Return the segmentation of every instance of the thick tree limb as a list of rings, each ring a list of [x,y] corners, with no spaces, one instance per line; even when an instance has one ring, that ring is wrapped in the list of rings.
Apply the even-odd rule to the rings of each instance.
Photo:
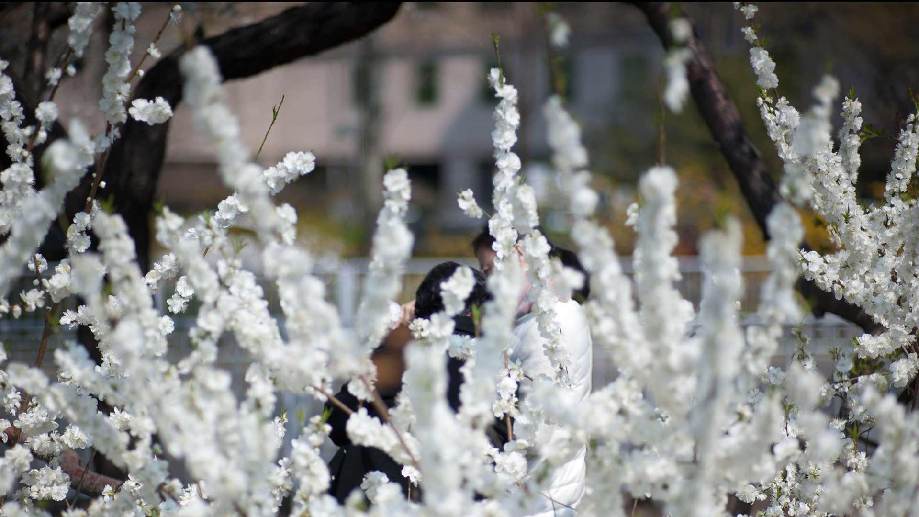
[[[75,488],[79,487],[79,491],[86,494],[97,495],[101,494],[105,486],[109,485],[116,490],[124,481],[101,474],[85,468],[75,451],[69,449],[62,452],[60,456],[60,469],[69,476],[71,485]],[[15,443],[19,441],[21,431],[17,428],[10,426],[4,431],[8,443]]]
[[[775,182],[770,175],[758,149],[754,146],[745,129],[738,110],[718,75],[711,58],[705,46],[694,34],[687,43],[693,55],[687,66],[687,76],[692,97],[713,138],[717,143],[735,178],[755,220],[766,238],[770,238],[766,220],[773,207],[782,200]],[[811,309],[818,316],[828,312],[835,314],[859,326],[867,332],[874,332],[883,328],[858,307],[841,300],[836,300],[832,294],[821,290],[812,282],[801,279],[797,285],[799,292],[811,302]],[[669,3],[639,3],[633,3],[646,15],[648,22],[666,50],[675,43],[670,28]]]
[[[314,55],[365,36],[393,18],[399,9],[400,3],[315,3],[311,2],[288,10],[260,22],[228,31],[200,42],[212,49],[225,80],[249,77],[303,57]],[[135,243],[138,258],[143,269],[147,267],[150,236],[149,219],[157,183],[164,159],[169,123],[153,126],[129,120],[121,131],[123,135],[112,148],[103,177],[107,184],[103,197],[113,195],[115,210],[124,217]],[[182,79],[177,65],[185,49],[178,49],[147,71],[136,89],[135,98],[153,99],[158,96],[163,97],[175,109],[182,99]],[[68,213],[73,214],[80,210],[90,187],[88,178],[68,199]]]
[[[78,455],[73,450],[66,450],[61,455],[60,465],[62,470],[70,476],[71,485],[81,493],[96,495],[101,494],[107,485],[116,490],[124,483],[124,480],[113,478],[88,469],[81,463]]]

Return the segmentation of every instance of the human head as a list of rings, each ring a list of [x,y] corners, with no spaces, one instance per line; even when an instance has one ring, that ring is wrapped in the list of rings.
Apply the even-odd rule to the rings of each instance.
[[[557,258],[564,266],[577,271],[583,275],[584,282],[581,288],[572,293],[572,297],[580,303],[584,302],[590,294],[589,275],[574,252],[556,245],[547,239],[550,246],[549,258]],[[487,277],[493,271],[496,254],[493,248],[494,238],[490,233],[486,224],[472,242],[472,248],[482,271]]]
[[[572,292],[572,298],[580,303],[584,303],[589,296],[590,292],[589,274],[583,266],[575,253],[571,250],[550,244],[550,248],[549,257],[556,258],[566,267],[579,272],[583,277],[583,284],[580,288]]]
[[[496,253],[493,248],[494,238],[489,231],[487,223],[478,235],[473,239],[472,244],[473,252],[479,263],[481,271],[485,276],[489,276],[493,270]]]
[[[441,284],[449,279],[462,265],[456,262],[449,261],[439,264],[430,270],[416,290],[415,299],[415,316],[419,318],[427,318],[436,313],[444,310],[444,305],[441,293]],[[472,306],[480,306],[489,298],[485,284],[485,278],[479,270],[472,269],[475,282],[472,291],[467,299],[463,314],[469,316]]]

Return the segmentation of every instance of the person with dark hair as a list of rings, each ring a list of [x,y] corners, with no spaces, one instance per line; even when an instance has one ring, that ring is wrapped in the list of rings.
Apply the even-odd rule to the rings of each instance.
[[[568,249],[554,244],[546,237],[550,247],[549,257],[558,259],[564,266],[580,273],[583,277],[583,285],[572,293],[572,298],[579,303],[583,304],[588,299],[590,292],[590,281],[589,274],[581,263],[576,253]],[[487,276],[491,273],[496,256],[493,246],[495,240],[486,224],[471,242],[472,250],[482,269],[483,273]]]
[[[328,465],[332,480],[329,491],[342,504],[355,488],[359,487],[365,475],[372,471],[381,471],[393,482],[401,485],[404,494],[418,497],[418,489],[409,491],[409,481],[402,476],[402,467],[386,453],[376,448],[360,446],[351,443],[346,430],[349,415],[328,401],[324,407],[329,416],[328,423],[331,427],[330,437],[339,449]],[[441,284],[450,278],[462,265],[455,262],[444,262],[434,267],[426,276],[416,290],[414,304],[414,317],[427,319],[445,309],[441,294]],[[476,331],[472,308],[483,305],[489,298],[483,273],[473,269],[475,283],[462,312],[454,317],[454,335],[476,336]],[[452,410],[457,411],[460,405],[460,389],[463,379],[462,370],[463,360],[447,356],[447,400]],[[346,383],[334,397],[355,412],[361,403],[347,388]],[[380,395],[385,405],[390,408],[395,406],[397,396],[401,390],[401,383],[388,389],[378,385]],[[490,436],[499,448],[507,440],[507,436],[499,428],[490,431]],[[369,415],[380,417],[373,405],[367,405]]]
[[[554,245],[550,241],[550,258],[558,259],[566,267],[579,271],[583,276],[584,281],[581,288],[573,292],[571,299],[559,300],[552,307],[556,323],[560,331],[560,344],[569,361],[567,370],[570,387],[557,387],[559,401],[569,399],[573,395],[577,401],[583,401],[591,391],[592,363],[592,342],[585,311],[582,305],[590,293],[588,276],[574,252]],[[531,286],[527,285],[522,293],[514,330],[515,342],[512,346],[510,358],[520,364],[524,375],[531,379],[541,376],[554,377],[554,368],[544,351],[545,339],[539,328],[539,320],[532,310]],[[561,461],[555,460],[545,495],[545,500],[540,501],[540,516],[556,514],[559,505],[569,509],[575,507],[583,496],[586,486],[586,444]],[[496,258],[496,253],[493,248],[495,241],[486,228],[472,240],[472,248],[486,276],[492,272]],[[514,248],[521,255],[519,245]]]

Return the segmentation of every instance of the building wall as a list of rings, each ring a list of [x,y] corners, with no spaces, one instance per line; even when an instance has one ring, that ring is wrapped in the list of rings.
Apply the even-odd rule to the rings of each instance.
[[[485,206],[490,193],[491,126],[494,100],[484,96],[486,70],[495,61],[491,33],[501,34],[501,62],[520,92],[520,109],[524,120],[517,152],[527,161],[545,160],[548,154],[541,108],[549,93],[545,37],[541,19],[531,5],[438,4],[431,8],[407,4],[395,19],[372,36],[375,93],[379,101],[380,154],[395,158],[416,174],[428,206],[421,208],[429,222],[446,230],[468,230],[479,223],[464,218],[455,203],[456,192],[470,187]],[[361,121],[354,97],[354,72],[361,54],[355,44],[316,57],[305,59],[248,79],[226,84],[228,99],[242,123],[244,141],[254,150],[262,139],[270,119],[271,109],[285,95],[284,106],[258,161],[269,166],[290,150],[312,150],[331,177],[310,187],[346,191],[356,184],[361,157],[358,139]],[[652,34],[643,30],[643,20],[634,8],[599,4],[581,4],[565,13],[579,30],[572,38],[571,62],[572,108],[586,126],[608,124],[618,110],[617,93],[621,88],[621,52],[639,52],[650,60],[659,59],[660,52]],[[172,198],[191,209],[198,195],[203,209],[215,200],[214,192],[212,150],[193,129],[187,109],[180,106],[174,119],[159,193],[168,204]],[[421,67],[434,62],[436,99],[429,104],[419,103],[418,95]],[[340,213],[352,213],[346,205]]]

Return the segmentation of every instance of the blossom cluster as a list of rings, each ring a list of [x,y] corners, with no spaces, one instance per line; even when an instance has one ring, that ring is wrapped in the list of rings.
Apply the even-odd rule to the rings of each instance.
[[[488,73],[497,102],[493,140],[496,166],[489,223],[497,259],[474,336],[454,336],[454,320],[475,285],[472,270],[462,266],[440,286],[444,310],[412,322],[402,392],[389,412],[352,411],[345,430],[353,443],[380,448],[397,461],[420,497],[407,497],[387,475],[372,471],[342,506],[326,492],[333,479],[319,452],[331,430],[321,414],[306,418],[286,457],[281,454],[287,416],[279,409],[281,393],[308,394],[329,402],[331,386],[341,382],[369,405],[377,400],[372,350],[388,332],[413,238],[404,219],[412,196],[406,170],[388,171],[355,329],[345,327],[314,268],[316,259],[297,239],[296,211],[273,198],[284,186],[315,169],[315,155],[294,151],[273,167],[261,168],[242,141],[239,121],[228,107],[218,64],[206,47],[191,48],[180,60],[185,98],[197,128],[213,144],[221,178],[231,192],[211,213],[184,218],[166,208],[156,217],[156,238],[165,251],[147,272],[140,269],[125,221],[91,201],[66,230],[67,258],[52,266],[36,251],[68,193],[112,142],[127,113],[144,123],[164,123],[172,109],[164,100],[135,100],[127,111],[131,47],[139,4],[117,4],[102,100],[108,126],[94,138],[78,122],[45,150],[42,162],[50,182],[35,192],[29,141],[56,120],[56,105],[38,106],[38,127],[23,127],[22,109],[7,77],[0,74],[0,115],[12,165],[2,172],[0,274],[1,312],[49,312],[71,300],[59,323],[88,329],[98,344],[99,363],[78,343],[54,351],[54,379],[36,367],[9,361],[0,350],[0,436],[6,445],[0,463],[2,514],[42,515],[47,504],[68,505],[85,486],[73,466],[77,451],[93,448],[126,474],[68,515],[272,515],[287,501],[296,515],[522,515],[557,507],[554,472],[575,456],[588,464],[585,490],[576,510],[585,515],[624,515],[624,497],[653,500],[671,515],[724,515],[727,497],[767,505],[763,515],[903,515],[912,511],[919,470],[919,418],[897,402],[892,390],[910,383],[919,370],[912,329],[916,328],[916,202],[905,195],[915,170],[919,133],[914,115],[905,121],[881,205],[863,208],[856,198],[862,106],[854,97],[844,101],[837,148],[831,133],[831,107],[839,86],[828,78],[815,91],[816,105],[802,116],[786,99],[761,95],[760,112],[785,168],[781,189],[787,200],[768,216],[770,271],[760,293],[755,325],[742,330],[738,306],[744,288],[739,271],[742,234],[735,220],[704,236],[700,244],[705,283],[698,308],[681,296],[675,257],[677,172],[664,164],[651,168],[639,181],[640,202],[628,211],[638,236],[633,279],[625,276],[610,233],[594,218],[599,204],[580,128],[559,97],[548,98],[544,110],[553,163],[571,219],[571,236],[590,278],[593,295],[584,305],[599,357],[616,367],[616,380],[594,388],[571,377],[557,309],[587,279],[555,260],[539,225],[535,194],[520,178],[521,160],[513,151],[520,122],[516,89],[498,68]],[[805,342],[784,369],[771,362],[785,330],[803,318],[793,290],[800,275],[864,310],[883,330],[837,348],[831,378],[821,375]],[[536,319],[545,367],[531,370],[511,360],[515,321],[526,312]],[[812,209],[829,222],[837,251],[825,255],[798,249],[804,232],[795,205]],[[231,375],[217,366],[218,343],[232,337],[250,360],[239,399],[231,389]],[[80,3],[69,23],[72,51],[82,53],[101,7]],[[232,233],[250,234],[265,279],[277,291],[281,315],[271,312],[266,286],[241,256]],[[752,64],[763,89],[777,88],[773,64],[750,26],[743,32],[754,48]],[[167,354],[177,313],[194,320],[187,337],[194,347],[181,358]],[[447,356],[463,358],[460,406],[453,412],[447,401]],[[548,20],[554,47],[567,45],[569,26],[555,13]],[[685,68],[669,62],[673,102],[685,95]],[[499,449],[487,437],[496,419],[505,422],[510,440]],[[469,190],[459,193],[459,207],[473,218],[484,215]],[[15,278],[25,272],[36,281],[20,293],[10,293]],[[827,408],[832,398],[843,398],[845,413],[833,418]],[[691,28],[678,19],[672,31],[689,39]],[[740,8],[748,21],[758,10],[748,3]],[[155,292],[164,292],[165,308],[154,305]],[[179,463],[188,475],[173,477]]]

